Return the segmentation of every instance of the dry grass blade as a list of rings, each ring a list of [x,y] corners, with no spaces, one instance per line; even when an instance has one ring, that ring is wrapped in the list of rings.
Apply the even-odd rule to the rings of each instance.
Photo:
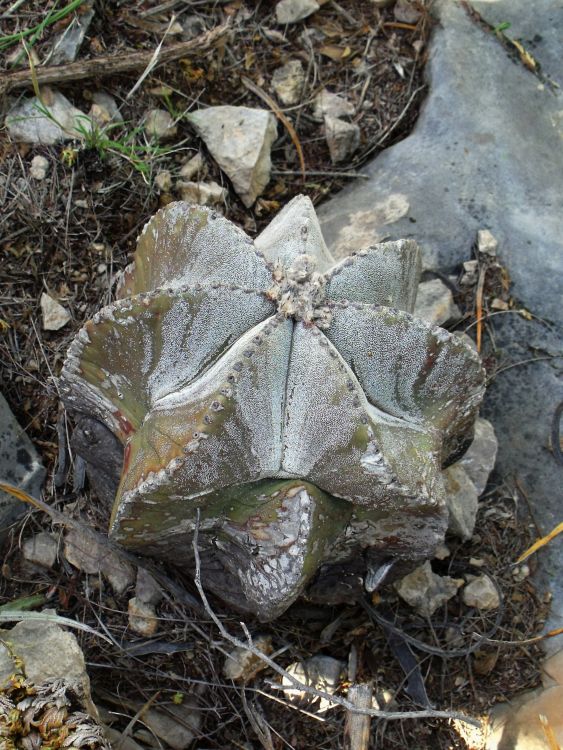
[[[562,750],[556,739],[553,729],[550,724],[546,716],[540,713],[539,719],[546,738],[549,750]]]
[[[479,271],[479,275],[476,293],[476,343],[477,351],[481,352],[482,342],[483,316],[483,300],[484,286],[486,271],[486,266],[481,264]]]
[[[302,147],[297,134],[293,126],[289,120],[279,108],[273,99],[261,88],[251,80],[245,76],[241,76],[241,80],[243,84],[265,102],[270,108],[274,114],[282,123],[286,129],[295,147],[299,160],[303,182],[306,178],[306,169]]]
[[[537,540],[517,559],[516,563],[520,563],[524,561],[538,550],[546,545],[554,538],[563,532],[563,522],[560,522],[551,532]]]
[[[23,610],[12,610],[10,611],[0,612],[0,622],[31,621],[50,622],[83,631],[91,634],[111,644],[113,642],[107,637],[93,628],[84,623],[54,614],[45,612],[31,612]]]

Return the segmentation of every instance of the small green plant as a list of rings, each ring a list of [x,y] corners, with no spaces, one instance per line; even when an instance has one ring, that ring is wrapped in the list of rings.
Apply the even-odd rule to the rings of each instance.
[[[140,142],[139,137],[142,132],[142,127],[136,127],[129,131],[123,130],[127,123],[124,121],[108,124],[101,127],[89,118],[85,116],[84,121],[77,124],[76,129],[82,143],[82,150],[96,150],[102,160],[109,154],[115,154],[130,162],[135,169],[140,172],[146,181],[150,172],[150,162],[155,158],[169,153],[170,149],[160,146],[153,142],[145,143]],[[111,138],[110,133],[117,131],[121,128],[121,134]]]
[[[511,22],[505,21],[500,23],[495,27],[494,27],[493,31],[495,34],[499,34],[503,33],[508,30],[511,26]]]

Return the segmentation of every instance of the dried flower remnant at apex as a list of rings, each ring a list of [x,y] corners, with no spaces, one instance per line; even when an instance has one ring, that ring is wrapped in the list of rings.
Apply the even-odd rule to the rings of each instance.
[[[113,508],[110,535],[126,548],[193,566],[192,544],[198,511],[203,584],[227,601],[266,620],[276,617],[304,592],[318,573],[369,554],[370,560],[417,560],[429,555],[442,539],[447,525],[441,469],[459,456],[471,441],[475,416],[484,391],[484,376],[478,356],[462,340],[411,316],[421,267],[418,245],[410,240],[381,243],[336,263],[326,248],[311,201],[302,195],[292,200],[254,242],[225,218],[204,207],[175,202],[158,212],[142,230],[133,264],[125,270],[117,302],[101,310],[78,334],[69,350],[61,378],[61,389],[66,407],[103,423],[124,446],[123,469]]]

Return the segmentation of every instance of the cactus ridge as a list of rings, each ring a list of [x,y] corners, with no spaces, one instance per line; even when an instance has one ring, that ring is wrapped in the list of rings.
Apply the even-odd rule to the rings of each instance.
[[[158,212],[142,230],[134,261],[124,272],[117,301],[99,311],[81,330],[70,347],[61,377],[61,392],[67,407],[98,418],[124,445],[123,470],[113,509],[110,533],[122,546],[192,564],[191,540],[198,510],[202,519],[201,536],[204,584],[232,603],[267,620],[276,616],[302,593],[322,564],[373,550],[385,557],[423,558],[440,540],[447,524],[441,466],[468,442],[485,383],[479,358],[461,339],[412,317],[420,269],[420,251],[412,240],[382,243],[336,263],[326,247],[310,200],[300,195],[287,205],[254,242],[221,216],[203,208],[175,202]]]

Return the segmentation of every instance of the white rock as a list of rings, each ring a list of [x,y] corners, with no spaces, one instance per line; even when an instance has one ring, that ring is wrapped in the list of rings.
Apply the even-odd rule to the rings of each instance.
[[[161,192],[169,192],[172,188],[172,180],[170,171],[166,170],[161,170],[155,177],[155,184]]]
[[[196,111],[186,117],[191,122],[215,159],[231,180],[234,188],[246,207],[252,206],[256,199],[263,191],[270,179],[271,163],[270,150],[277,133],[276,121],[274,115],[264,110],[225,105]]]
[[[71,317],[70,313],[54,299],[44,292],[41,296],[40,303],[42,314],[44,330],[56,331],[62,328],[70,321]]]
[[[127,561],[123,560],[109,548],[99,542],[93,534],[85,530],[73,530],[68,532],[65,538],[64,553],[67,560],[80,570],[88,574],[103,574],[107,579],[116,593],[121,594],[135,581],[134,569]]]
[[[128,602],[128,620],[130,629],[134,632],[145,637],[150,637],[155,634],[158,628],[158,620],[154,606],[148,603],[141,601],[137,597],[133,597]]]
[[[400,597],[420,614],[429,617],[443,604],[455,596],[460,583],[448,576],[439,576],[433,572],[429,560],[396,583],[395,587]]]
[[[142,721],[158,737],[169,745],[174,750],[187,750],[192,744],[199,732],[201,724],[201,714],[195,703],[186,698],[180,705],[170,703],[166,705],[166,713],[161,710],[150,708],[142,713]],[[139,711],[143,708],[143,704],[138,704]]]
[[[47,532],[41,532],[24,541],[22,548],[24,558],[30,562],[48,568],[52,568],[56,560],[58,547],[57,541],[52,535]]]
[[[13,654],[24,662],[26,677],[37,685],[53,679],[62,679],[76,687],[77,694],[85,708],[94,716],[97,712],[91,700],[89,679],[86,670],[84,657],[76,638],[71,632],[65,631],[54,623],[38,621],[20,621],[11,630],[0,630],[0,684],[4,685],[14,671]],[[10,645],[11,654],[6,645],[7,641]]]
[[[477,260],[472,260],[463,262],[464,273],[461,279],[461,285],[471,285],[477,282],[479,268],[479,264]]]
[[[305,80],[305,76],[303,66],[300,60],[290,60],[284,65],[274,71],[272,78],[272,87],[280,101],[286,105],[294,105],[299,101]]]
[[[150,573],[143,568],[138,568],[135,591],[135,595],[138,600],[147,604],[157,605],[164,595],[160,586]]]
[[[360,130],[358,126],[354,124],[346,122],[330,115],[326,115],[324,119],[325,127],[325,135],[329,149],[331,160],[334,164],[342,162],[351,156],[358,148],[360,141]]]
[[[354,106],[348,99],[324,89],[315,97],[314,103],[313,116],[315,120],[323,121],[326,115],[337,118],[347,116],[352,116],[355,111]]]
[[[413,315],[435,325],[443,325],[449,321],[458,321],[461,317],[460,310],[454,302],[451,290],[439,279],[434,279],[420,283],[418,288],[415,307]]]
[[[201,153],[198,153],[183,164],[180,170],[179,174],[182,179],[189,181],[191,181],[193,177],[203,172],[205,168],[205,163]]]
[[[345,668],[344,663],[331,657],[323,655],[316,655],[304,661],[291,664],[286,671],[304,685],[327,693],[331,695],[335,693],[341,682]],[[312,703],[320,700],[294,686],[286,676],[282,678],[283,691],[292,702],[301,703]],[[333,705],[327,699],[321,698],[317,709],[319,713],[325,711]]]
[[[149,135],[160,141],[171,138],[177,134],[177,128],[172,117],[168,111],[160,109],[153,109],[148,112],[145,117],[144,128]]]
[[[278,23],[283,24],[290,24],[302,20],[318,10],[320,6],[315,0],[280,0],[276,5],[276,18]]]
[[[30,168],[30,176],[35,179],[39,180],[43,180],[46,176],[49,168],[49,162],[44,156],[36,155],[32,160]]]
[[[227,199],[227,190],[214,181],[209,182],[178,182],[176,186],[180,193],[183,200],[193,204],[208,205],[214,205],[222,203]]]
[[[394,14],[397,21],[408,24],[415,24],[421,16],[421,13],[410,0],[397,0],[394,9]]]
[[[477,490],[479,497],[485,489],[489,476],[494,467],[498,448],[498,442],[491,422],[482,418],[477,418],[475,425],[475,435],[472,444],[458,463],[464,468]]]
[[[494,585],[488,576],[484,575],[474,579],[464,588],[462,596],[463,602],[468,606],[475,607],[482,610],[498,609],[500,602],[499,595]]]
[[[7,114],[5,122],[10,135],[15,141],[52,145],[58,142],[81,137],[81,130],[90,130],[92,125],[90,118],[84,113],[75,107],[58,91],[45,87],[41,94],[41,101],[36,97],[24,100],[13,108]]]
[[[105,127],[112,122],[120,122],[122,118],[118,107],[113,97],[105,92],[95,92],[92,96],[92,104],[88,114],[94,123],[101,129]]]
[[[477,237],[477,246],[479,252],[493,257],[496,256],[498,245],[498,241],[488,229],[478,230]]]
[[[457,463],[444,470],[443,475],[447,506],[449,514],[448,530],[463,540],[469,540],[473,534],[478,506],[478,493],[476,487],[461,464]]]
[[[223,668],[223,673],[226,678],[236,681],[247,682],[268,666],[263,660],[252,652],[245,648],[237,647],[231,651],[225,661]],[[268,655],[272,652],[272,641],[271,636],[261,635],[253,637],[253,645],[261,652]]]

